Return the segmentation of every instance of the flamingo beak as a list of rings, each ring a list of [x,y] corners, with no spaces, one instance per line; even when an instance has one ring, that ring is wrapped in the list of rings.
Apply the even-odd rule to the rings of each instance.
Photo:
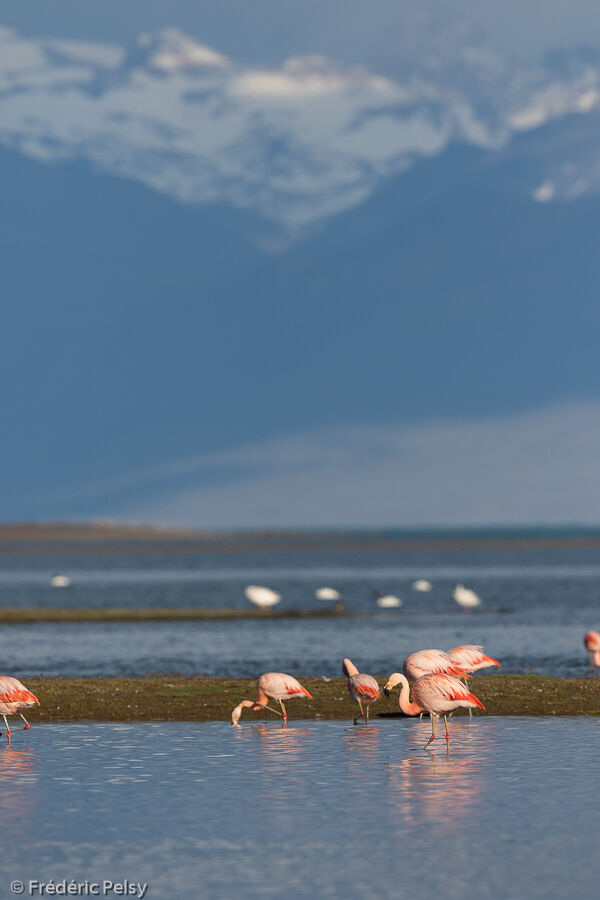
[[[390,691],[387,687],[387,686],[383,688],[383,691],[387,699],[389,697],[391,692]]]

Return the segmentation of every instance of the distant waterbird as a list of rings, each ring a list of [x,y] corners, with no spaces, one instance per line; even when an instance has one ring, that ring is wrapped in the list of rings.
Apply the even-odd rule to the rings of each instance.
[[[266,587],[254,585],[249,585],[244,590],[244,594],[249,601],[258,607],[265,609],[273,607],[281,601],[281,596],[278,592]]]
[[[466,609],[480,606],[482,602],[481,599],[473,590],[466,588],[461,584],[457,584],[453,592],[453,597],[457,604]]]
[[[449,743],[447,715],[460,708],[472,709],[478,707],[485,710],[483,703],[456,678],[448,675],[439,675],[433,674],[422,676],[412,685],[413,701],[409,700],[410,687],[407,678],[402,673],[393,673],[384,687],[386,697],[394,687],[400,685],[399,707],[404,713],[412,716],[425,712],[431,715],[432,733],[424,748],[425,750],[435,739],[435,716],[442,716],[444,720],[446,742]]]
[[[256,711],[266,709],[282,717],[287,723],[287,713],[283,701],[298,697],[312,699],[311,694],[293,677],[285,673],[271,672],[262,674],[258,680],[258,696],[256,701],[246,700],[241,701],[233,710],[231,716],[231,724],[238,727],[243,708],[248,708]],[[267,705],[269,699],[277,700],[281,708],[281,712]]]
[[[71,582],[70,577],[60,574],[56,574],[51,577],[50,582],[51,586],[56,587],[66,587],[70,586]]]
[[[31,727],[19,709],[40,705],[37,697],[30,691],[17,679],[11,676],[0,676],[0,714],[3,718],[6,726],[6,732],[9,742],[11,738],[11,733],[6,716],[18,714],[26,724],[22,730],[27,730]]]
[[[428,580],[422,579],[418,579],[411,584],[412,589],[418,592],[428,592],[432,590],[432,584]]]
[[[381,608],[398,608],[402,606],[402,599],[394,595],[389,594],[384,596],[380,591],[373,591],[373,594],[376,599],[377,606]]]
[[[590,664],[596,666],[600,666],[600,633],[591,629],[584,635],[584,644],[590,656]]]
[[[327,586],[318,588],[315,592],[315,597],[320,600],[325,601],[335,601],[340,600],[341,596],[340,592],[333,588]]]
[[[343,660],[343,672],[347,676],[348,680],[347,686],[350,697],[359,704],[360,711],[360,715],[354,719],[354,725],[358,724],[358,719],[364,716],[368,725],[369,721],[369,708],[370,704],[380,699],[381,695],[377,681],[373,676],[366,674],[360,673],[356,667],[348,657]],[[365,706],[365,711],[363,708],[363,703]]]

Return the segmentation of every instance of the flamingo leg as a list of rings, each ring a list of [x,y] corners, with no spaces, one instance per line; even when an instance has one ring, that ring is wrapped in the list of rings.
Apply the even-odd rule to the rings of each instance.
[[[449,733],[448,726],[447,717],[448,716],[444,715],[445,731],[445,736],[447,744],[448,746],[449,742]]]
[[[273,712],[279,716],[282,716],[282,713],[275,709],[267,705],[266,704],[263,708],[263,709],[267,709]]]
[[[279,699],[279,702],[281,707],[284,720],[288,721],[287,720],[287,715],[284,704],[283,703],[281,699]]]
[[[358,725],[358,719],[364,716],[364,712],[361,701],[360,699],[357,699],[360,709],[360,715],[355,718],[354,721],[354,725]],[[367,707],[367,722],[368,720],[368,705]]]
[[[434,741],[436,736],[435,733],[435,714],[431,711],[430,715],[432,727],[432,732],[431,736],[423,748],[426,749]]]
[[[368,726],[369,722],[369,704],[367,701],[366,706],[366,723]]]
[[[23,715],[24,714],[19,713],[20,717],[22,718],[25,723],[25,727],[22,729],[20,730],[27,730],[31,728],[30,724],[27,721]]]
[[[8,741],[10,742],[11,738],[11,733],[6,716],[7,715],[3,715],[3,717],[6,727],[6,732]]]

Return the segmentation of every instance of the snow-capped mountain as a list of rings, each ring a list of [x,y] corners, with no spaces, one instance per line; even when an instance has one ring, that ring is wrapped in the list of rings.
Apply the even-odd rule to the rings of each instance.
[[[523,67],[494,49],[479,35],[457,25],[453,53],[442,52],[435,41],[421,54],[428,31],[413,25],[412,32],[391,38],[380,69],[337,65],[333,60],[312,56],[287,59],[276,68],[241,64],[175,29],[141,35],[130,49],[93,42],[23,37],[11,29],[0,29],[0,144],[45,162],[83,160],[103,171],[140,182],[186,203],[222,202],[257,213],[289,229],[300,229],[360,204],[388,177],[407,169],[421,158],[436,156],[453,143],[463,143],[492,152],[507,148],[515,135],[539,130],[542,125],[574,115],[590,122],[587,141],[539,148],[539,168],[533,167],[526,189],[538,201],[572,197],[600,188],[595,136],[600,98],[600,59],[577,53],[543,66]]]

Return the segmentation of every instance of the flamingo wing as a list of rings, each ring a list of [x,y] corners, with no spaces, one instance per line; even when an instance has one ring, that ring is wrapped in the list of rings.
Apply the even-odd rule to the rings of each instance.
[[[437,649],[425,649],[427,650],[418,651],[407,657],[404,663],[404,670],[407,676],[414,678],[422,677],[427,674],[449,674],[456,677],[467,677],[467,672],[462,668],[451,660],[445,652]]]
[[[453,664],[464,667],[466,669],[473,669],[484,668],[490,666],[497,666],[501,667],[501,663],[483,653],[483,647],[479,645],[464,645],[448,650],[447,654]]]
[[[266,673],[259,678],[259,690],[262,688],[267,695],[277,699],[285,699],[285,697],[302,696],[312,699],[311,695],[294,677],[284,673]]]
[[[351,676],[348,680],[348,685],[349,689],[362,698],[373,700],[380,699],[381,695],[377,681],[373,676],[366,674],[358,674]]]
[[[413,691],[416,701],[428,709],[435,704],[435,700],[470,703],[485,710],[483,703],[460,682],[456,678],[446,675],[430,675],[416,681]]]
[[[0,702],[5,703],[18,703],[26,705],[39,705],[39,699],[30,691],[17,679],[10,676],[0,676]]]

